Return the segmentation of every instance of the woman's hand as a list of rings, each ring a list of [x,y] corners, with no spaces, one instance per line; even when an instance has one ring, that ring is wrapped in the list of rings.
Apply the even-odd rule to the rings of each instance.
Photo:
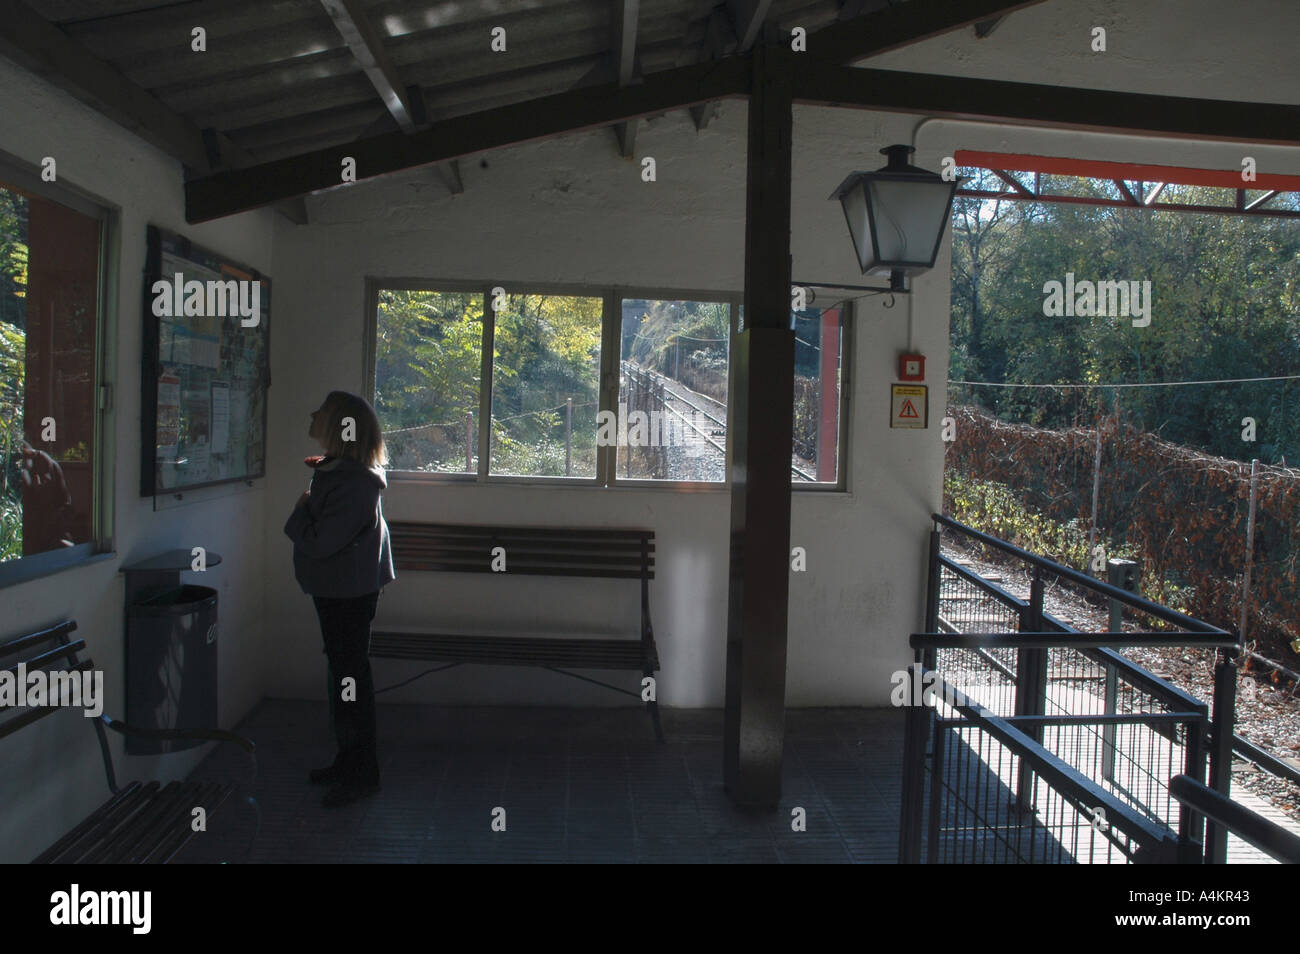
[[[304,493],[299,497],[295,506],[300,507],[305,505],[308,503],[310,496],[310,490],[302,492]]]

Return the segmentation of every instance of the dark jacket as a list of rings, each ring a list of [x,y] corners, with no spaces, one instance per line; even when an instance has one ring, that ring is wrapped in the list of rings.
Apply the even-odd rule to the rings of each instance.
[[[395,578],[388,527],[383,517],[381,494],[388,484],[381,467],[369,468],[348,458],[312,457],[305,460],[314,469],[308,501],[295,507],[283,530],[294,543],[293,557],[296,578],[305,594],[339,598],[359,596],[375,592]]]

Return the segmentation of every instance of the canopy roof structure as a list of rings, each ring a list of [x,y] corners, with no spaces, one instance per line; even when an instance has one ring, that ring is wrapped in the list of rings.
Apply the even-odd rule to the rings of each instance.
[[[954,158],[957,166],[987,168],[1003,181],[1002,189],[992,190],[965,186],[958,188],[957,195],[983,198],[1210,213],[1300,218],[1300,210],[1295,201],[1300,192],[1300,176],[1256,173],[1253,169],[1221,170],[963,150],[956,151]],[[1170,201],[1161,197],[1169,185],[1191,185],[1223,190],[1224,204],[1216,205]],[[1068,194],[1051,190],[1047,176],[1091,180],[1113,185],[1114,196]],[[1288,203],[1274,201],[1285,195],[1291,196]],[[1017,172],[1032,174],[1028,176],[1013,175]]]
[[[772,69],[790,76],[794,102],[1062,127],[1290,144],[1300,143],[1300,107],[1267,103],[1245,103],[1094,90],[851,68],[864,59],[957,29],[987,37],[1007,15],[1044,0],[814,0],[519,0],[504,6],[491,0],[155,0],[143,0],[124,13],[113,0],[6,0],[0,6],[0,51],[179,159],[187,169],[187,219],[194,223],[269,204],[305,222],[304,194],[338,186],[341,157],[354,157],[359,179],[424,165],[434,166],[452,191],[463,189],[456,160],[466,155],[566,132],[608,125],[617,154],[632,156],[638,118],[689,108],[697,129],[707,126],[717,100],[750,95],[748,58],[757,44],[772,47]],[[796,29],[806,33],[802,51],[790,51]]]

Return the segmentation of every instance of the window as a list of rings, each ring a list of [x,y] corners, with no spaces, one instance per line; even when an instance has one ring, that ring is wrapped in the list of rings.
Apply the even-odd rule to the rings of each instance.
[[[478,465],[478,419],[480,399],[483,322],[482,294],[413,289],[385,288],[378,289],[374,402],[394,470],[477,474]]]
[[[492,383],[491,472],[503,476],[596,478],[603,298],[519,293],[498,297],[495,319]]]
[[[395,471],[434,473],[449,479],[514,479],[604,485],[633,482],[725,486],[728,476],[727,408],[730,400],[732,336],[740,302],[735,294],[658,295],[599,288],[486,286],[482,283],[370,280],[373,354],[368,357],[375,403]],[[845,395],[842,360],[847,302],[795,314],[796,336],[792,478],[796,486],[835,490],[845,486],[841,468]]]
[[[726,302],[622,299],[622,332],[616,473],[625,478],[725,483],[727,457],[726,428],[729,391],[730,305]]]
[[[15,582],[79,560],[93,552],[100,531],[98,499],[99,367],[103,235],[106,213],[75,197],[66,202],[47,197],[50,189],[32,175],[0,166],[0,449],[4,466],[0,481],[0,582]]]

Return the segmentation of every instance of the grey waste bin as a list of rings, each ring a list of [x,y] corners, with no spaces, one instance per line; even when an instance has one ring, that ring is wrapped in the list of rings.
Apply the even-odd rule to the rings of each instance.
[[[128,606],[126,661],[126,721],[135,727],[160,729],[217,727],[217,590],[187,583]],[[127,736],[127,754],[155,754],[179,751],[203,744],[202,740],[156,740]]]

